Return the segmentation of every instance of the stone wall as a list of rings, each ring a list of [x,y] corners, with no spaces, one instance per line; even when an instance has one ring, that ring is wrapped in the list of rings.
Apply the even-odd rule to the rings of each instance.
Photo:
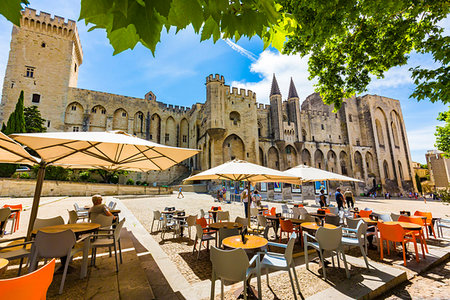
[[[140,186],[113,184],[101,184],[93,183],[73,182],[46,180],[43,182],[42,196],[90,196],[95,194],[108,195],[148,195],[171,194],[173,190],[171,187],[160,187]],[[36,184],[36,180],[12,179],[0,178],[0,197],[33,197]]]

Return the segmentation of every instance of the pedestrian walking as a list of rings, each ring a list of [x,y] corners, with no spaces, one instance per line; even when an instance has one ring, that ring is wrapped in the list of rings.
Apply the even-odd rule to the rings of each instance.
[[[354,206],[354,197],[352,191],[348,188],[347,188],[344,194],[344,198],[347,204],[348,209],[349,208],[351,207],[353,210]]]
[[[180,195],[183,199],[184,197],[184,196],[182,192],[182,188],[180,185],[179,190],[179,192],[177,196],[177,199],[181,198],[180,197]]]
[[[343,210],[344,208],[345,201],[340,188],[337,188],[335,195],[335,199],[337,203],[339,211],[342,207]]]

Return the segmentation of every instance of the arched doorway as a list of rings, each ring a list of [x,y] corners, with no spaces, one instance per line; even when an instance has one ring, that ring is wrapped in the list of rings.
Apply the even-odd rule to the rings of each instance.
[[[244,160],[245,158],[245,149],[244,144],[242,140],[238,135],[232,134],[225,139],[222,146],[223,162],[226,162],[235,159],[239,159]]]
[[[318,148],[315,152],[314,157],[314,165],[316,168],[323,169],[325,168],[324,163],[324,156],[321,150],[319,149]]]
[[[268,167],[279,170],[280,168],[279,159],[279,155],[278,150],[274,147],[273,146],[269,149],[268,154]]]

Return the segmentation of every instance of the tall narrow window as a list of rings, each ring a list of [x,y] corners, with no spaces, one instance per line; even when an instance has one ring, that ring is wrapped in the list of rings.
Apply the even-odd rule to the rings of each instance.
[[[38,94],[32,94],[32,103],[40,103],[40,95]]]
[[[165,136],[165,142],[169,142],[170,137],[168,133],[166,133]]]
[[[349,122],[352,122],[352,116],[353,115],[349,114]]]

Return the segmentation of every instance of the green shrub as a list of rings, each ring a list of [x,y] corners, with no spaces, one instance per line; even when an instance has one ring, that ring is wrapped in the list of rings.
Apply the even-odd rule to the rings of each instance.
[[[109,181],[111,182],[109,183],[117,184],[119,181],[119,176],[116,174],[115,174],[111,176]]]
[[[2,164],[4,163],[0,164],[0,177],[5,177],[9,178],[14,174],[16,170],[19,166],[20,165],[15,164]]]
[[[30,179],[30,177],[29,173],[25,172],[21,173],[20,172],[19,178],[22,179]]]
[[[141,185],[142,184],[141,181],[136,181],[136,185]]]
[[[447,189],[443,190],[440,191],[439,194],[440,199],[444,202],[450,203],[450,185]]]
[[[84,172],[80,172],[79,175],[79,179],[82,181],[89,181],[90,177],[90,172],[88,171],[82,171]]]
[[[126,185],[134,185],[134,180],[130,178],[126,181]]]

